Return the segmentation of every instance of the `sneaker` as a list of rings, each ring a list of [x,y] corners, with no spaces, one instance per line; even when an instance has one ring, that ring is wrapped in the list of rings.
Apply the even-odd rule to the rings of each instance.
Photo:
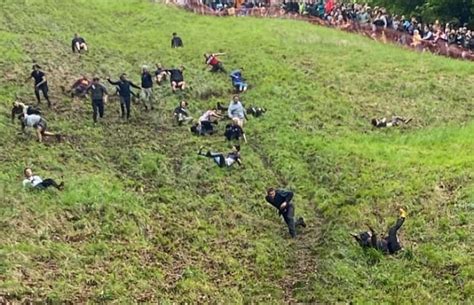
[[[306,228],[306,224],[303,217],[300,217],[298,220],[298,224],[302,226],[304,228]]]

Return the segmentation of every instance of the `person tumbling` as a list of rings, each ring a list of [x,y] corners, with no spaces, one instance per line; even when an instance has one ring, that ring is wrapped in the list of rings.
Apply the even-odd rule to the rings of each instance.
[[[83,51],[87,52],[88,48],[88,47],[85,40],[80,36],[76,33],[75,33],[71,43],[73,53],[81,53],[81,51]]]
[[[121,115],[122,120],[125,116],[127,120],[129,120],[131,111],[131,93],[132,95],[131,87],[138,89],[142,89],[136,85],[132,82],[127,79],[127,76],[124,72],[120,77],[119,81],[113,81],[109,78],[106,78],[110,84],[118,86],[120,99]]]
[[[45,74],[41,69],[41,68],[38,64],[34,64],[33,66],[33,70],[29,78],[28,79],[34,78],[34,91],[37,101],[38,105],[39,104],[41,103],[40,94],[40,90],[43,94],[43,96],[46,100],[48,104],[48,107],[51,107],[51,103],[48,94],[49,89],[48,86],[47,79]]]
[[[390,228],[388,235],[381,239],[377,239],[377,235],[373,228],[369,226],[369,231],[362,232],[358,234],[350,234],[354,237],[361,247],[366,248],[374,248],[380,251],[385,254],[394,254],[402,249],[400,242],[398,238],[397,233],[405,221],[406,217],[406,211],[402,209],[399,209],[400,213],[399,217],[395,225]]]
[[[227,110],[228,114],[228,117],[233,120],[236,119],[238,122],[239,126],[243,127],[245,116],[246,115],[244,106],[242,104],[238,95],[235,95],[229,105]]]
[[[243,68],[239,68],[241,69],[237,69],[231,72],[230,76],[232,83],[232,85],[237,93],[241,93],[246,91],[248,86],[244,79],[242,75]]]
[[[182,40],[179,36],[178,37],[176,32],[172,34],[171,44],[171,48],[180,48],[184,46]]]
[[[148,67],[143,65],[142,69],[141,78],[141,99],[143,102],[146,110],[150,109],[150,111],[154,109],[153,105],[154,101],[153,88],[153,79],[152,74],[148,71]]]
[[[296,227],[299,226],[306,227],[306,224],[303,218],[301,217],[295,222],[294,218],[295,210],[294,204],[292,202],[293,197],[294,193],[290,191],[281,190],[277,190],[273,188],[268,188],[267,191],[266,201],[276,208],[281,216],[285,219],[284,220],[288,227],[290,236],[295,239],[296,235]]]
[[[41,117],[40,115],[34,114],[29,115],[27,114],[21,114],[19,118],[21,122],[22,130],[23,133],[27,127],[35,129],[38,141],[39,142],[41,143],[43,141],[43,137],[48,136],[46,137],[54,136],[58,142],[61,142],[61,135],[47,131],[47,124],[46,120]]]
[[[231,152],[230,152],[225,156],[224,154],[220,153],[213,152],[209,150],[205,153],[202,152],[203,147],[199,148],[198,155],[213,159],[213,160],[220,168],[227,167],[232,167],[234,163],[237,163],[238,165],[242,165],[242,162],[240,152],[240,146],[238,145],[234,145]]]
[[[71,88],[71,95],[74,99],[74,97],[78,97],[80,98],[85,96],[86,94],[86,92],[91,83],[91,81],[84,75],[74,83]]]
[[[184,72],[184,66],[180,66],[180,68],[178,69],[167,69],[166,71],[170,76],[170,81],[172,92],[175,93],[177,89],[184,90],[185,90],[186,82],[185,84],[183,72]]]
[[[234,118],[231,124],[226,125],[226,127],[224,135],[227,140],[227,141],[231,141],[235,140],[240,141],[241,138],[243,138],[246,144],[248,142],[247,141],[245,133],[242,128],[239,124],[239,120],[235,118]]]
[[[61,182],[59,185],[55,180],[51,179],[44,179],[44,180],[39,176],[33,174],[32,170],[29,167],[24,169],[24,175],[25,179],[23,181],[23,187],[28,188],[39,190],[43,190],[48,188],[52,186],[59,190],[63,190],[64,188],[64,182]]]
[[[197,135],[207,135],[207,134],[211,135],[214,133],[214,129],[213,124],[217,124],[217,121],[214,119],[219,119],[223,117],[217,112],[215,108],[214,109],[210,109],[205,112],[199,119],[197,123],[191,127],[191,132],[195,133]]]
[[[96,123],[98,115],[102,119],[104,115],[104,110],[105,106],[104,105],[108,97],[108,93],[106,87],[100,83],[100,79],[98,77],[94,77],[91,85],[87,88],[86,93],[90,95],[93,111],[93,122]]]
[[[29,115],[34,114],[41,115],[41,110],[37,107],[25,105],[24,103],[18,102],[14,102],[13,105],[11,112],[11,119],[13,124],[14,122],[16,114],[17,115],[21,114],[25,114]]]
[[[412,120],[411,118],[407,119],[399,116],[393,116],[391,120],[389,122],[386,118],[378,119],[375,118],[371,120],[371,122],[374,127],[381,128],[399,126],[403,124],[407,124]]]
[[[155,80],[158,86],[162,84],[162,81],[166,80],[166,78],[168,75],[167,71],[162,67],[161,63],[157,63],[159,64],[156,64],[155,76]]]
[[[188,103],[184,100],[180,102],[180,104],[175,109],[173,113],[175,119],[179,126],[180,124],[180,127],[183,123],[187,123],[192,121],[193,119],[189,114],[187,109]]]
[[[207,54],[208,53],[204,54],[206,64],[211,67],[210,72],[226,72],[224,68],[222,63],[217,56],[221,56],[226,54],[224,53],[217,53]]]

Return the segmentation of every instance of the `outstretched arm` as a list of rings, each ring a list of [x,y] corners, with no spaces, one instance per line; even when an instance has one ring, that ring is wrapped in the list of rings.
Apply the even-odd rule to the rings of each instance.
[[[113,81],[109,78],[107,78],[107,80],[110,84],[115,85],[119,85],[120,82],[118,81]]]
[[[131,86],[137,89],[141,89],[141,87],[137,85],[136,85],[132,82],[131,81],[129,82]]]

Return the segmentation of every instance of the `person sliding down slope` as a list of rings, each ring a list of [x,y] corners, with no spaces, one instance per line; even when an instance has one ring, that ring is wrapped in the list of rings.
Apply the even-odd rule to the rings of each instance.
[[[24,174],[25,178],[23,181],[23,186],[26,188],[31,188],[41,190],[43,190],[47,188],[52,186],[59,190],[63,190],[64,186],[64,184],[62,181],[59,185],[56,181],[52,179],[44,179],[44,180],[40,177],[39,176],[35,176],[32,171],[31,168],[25,168],[24,170]]]
[[[402,209],[399,209],[400,215],[395,225],[390,228],[388,235],[381,239],[377,239],[376,233],[373,228],[369,226],[369,231],[358,233],[360,234],[350,234],[354,237],[361,247],[368,248],[374,248],[386,254],[394,254],[402,249],[398,238],[397,233],[403,224],[406,218],[406,211]]]
[[[221,56],[226,54],[224,53],[214,53],[210,54],[204,54],[205,60],[207,65],[211,67],[210,72],[226,72],[223,66],[221,61],[219,60],[217,56]]]
[[[232,147],[232,151],[225,156],[221,153],[211,152],[210,150],[205,153],[202,152],[203,147],[199,148],[198,155],[213,159],[213,160],[218,166],[222,168],[225,167],[230,167],[235,163],[242,165],[241,157],[240,152],[240,147],[239,145],[235,145]]]
[[[292,191],[278,190],[270,187],[267,191],[266,201],[279,210],[279,215],[283,216],[284,220],[288,227],[290,236],[295,239],[296,235],[296,226],[306,227],[306,224],[303,218],[299,217],[295,224],[294,216],[295,212],[294,213],[295,208],[293,203],[291,201],[294,195]]]

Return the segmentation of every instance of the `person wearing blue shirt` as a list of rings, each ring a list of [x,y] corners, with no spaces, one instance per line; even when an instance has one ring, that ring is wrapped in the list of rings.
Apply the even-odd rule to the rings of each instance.
[[[237,92],[241,93],[246,91],[248,86],[244,79],[242,75],[243,68],[239,68],[241,69],[237,69],[231,72],[230,76],[232,83],[233,86]]]

